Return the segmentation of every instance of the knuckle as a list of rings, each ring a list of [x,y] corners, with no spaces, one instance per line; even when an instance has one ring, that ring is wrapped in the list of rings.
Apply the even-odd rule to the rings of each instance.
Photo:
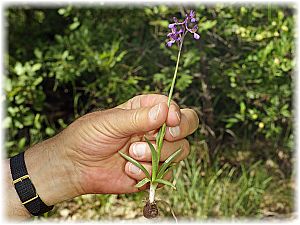
[[[138,110],[134,110],[132,114],[131,115],[131,125],[132,125],[134,129],[138,129],[139,125],[140,117],[140,113],[138,113]]]

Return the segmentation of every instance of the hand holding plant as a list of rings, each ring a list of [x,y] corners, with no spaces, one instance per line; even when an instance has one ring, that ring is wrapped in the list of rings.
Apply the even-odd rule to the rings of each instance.
[[[30,176],[34,183],[37,191],[46,205],[54,205],[65,200],[81,195],[94,193],[101,194],[120,194],[137,192],[147,188],[142,184],[151,183],[150,197],[152,202],[147,205],[152,209],[154,201],[155,191],[159,183],[173,186],[168,180],[168,173],[174,160],[182,160],[189,154],[189,145],[185,137],[194,132],[198,126],[198,118],[196,113],[190,109],[180,110],[174,101],[170,102],[172,93],[168,98],[162,95],[150,94],[137,96],[114,108],[106,110],[89,113],[79,118],[58,134],[26,150],[25,159]],[[6,180],[12,201],[8,204],[14,205],[8,208],[19,210],[9,210],[13,216],[29,216],[29,212],[21,205],[11,181],[11,174],[6,171]],[[136,154],[135,150],[137,146],[142,146],[143,151]],[[120,153],[131,162],[126,162],[118,152],[125,152],[131,156]],[[155,142],[154,132],[160,130]],[[9,172],[9,162],[6,160],[6,168]],[[173,91],[176,75],[171,86]],[[165,161],[161,166],[158,161]],[[148,216],[153,216],[151,209]],[[150,140],[144,139],[145,134]],[[183,38],[185,33],[179,34]]]
[[[166,132],[166,122],[159,130],[156,137],[156,149],[153,145],[145,136],[145,138],[151,150],[152,160],[152,171],[151,176],[144,166],[134,159],[120,151],[119,153],[126,159],[139,168],[143,171],[146,177],[135,186],[139,188],[150,182],[149,199],[144,208],[144,216],[147,218],[155,218],[158,214],[158,210],[155,201],[155,192],[158,184],[163,184],[172,187],[173,189],[177,189],[173,184],[163,177],[177,164],[173,162],[180,154],[182,151],[181,147],[178,149],[165,160],[162,165],[159,165],[161,155],[161,151],[163,146],[163,142]],[[177,75],[181,53],[185,36],[189,33],[191,33],[195,39],[199,39],[200,35],[196,33],[198,29],[197,21],[195,17],[195,11],[191,10],[185,17],[184,21],[180,22],[177,18],[174,17],[174,22],[168,26],[172,31],[166,36],[170,39],[167,43],[167,47],[171,47],[175,42],[179,48],[175,70],[168,97],[167,105],[170,107],[172,97]]]

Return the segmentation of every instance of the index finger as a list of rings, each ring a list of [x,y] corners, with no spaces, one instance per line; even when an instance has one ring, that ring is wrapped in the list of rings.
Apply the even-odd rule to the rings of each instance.
[[[167,103],[168,101],[168,97],[164,95],[156,94],[149,94],[145,95],[140,95],[136,96],[124,103],[116,107],[116,108],[127,109],[137,109],[143,107],[151,107],[158,104],[159,103],[163,102]],[[181,116],[180,108],[179,107],[176,103],[175,101],[171,100],[171,103],[169,109],[168,116],[166,122],[167,125],[171,127],[178,126],[180,122]]]

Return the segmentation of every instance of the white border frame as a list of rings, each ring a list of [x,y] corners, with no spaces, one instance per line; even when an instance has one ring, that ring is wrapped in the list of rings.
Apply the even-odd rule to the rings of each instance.
[[[93,1],[76,0],[44,1],[32,0],[28,1],[24,0],[2,0],[0,3],[1,8],[0,10],[1,38],[0,47],[1,51],[0,80],[0,139],[1,153],[3,157],[2,159],[6,157],[4,146],[4,134],[2,126],[4,115],[4,104],[5,96],[3,90],[3,78],[6,73],[4,66],[4,54],[6,51],[6,34],[4,9],[9,6],[27,4],[35,6],[40,6],[47,7],[65,5],[70,4],[70,3],[82,6],[89,6],[94,4],[101,5],[126,5],[130,4],[137,5],[153,5],[161,3],[171,5],[175,3],[190,4],[200,3],[205,4],[226,3],[238,5],[252,3],[264,5],[270,3],[281,5],[294,4],[296,7],[296,48],[295,63],[296,61],[295,73],[294,77],[295,81],[294,97],[293,101],[294,107],[294,131],[295,155],[296,163],[294,167],[296,176],[296,188],[295,211],[296,218],[289,220],[275,221],[272,223],[289,224],[299,224],[300,222],[298,215],[299,205],[299,194],[297,189],[299,184],[299,172],[300,166],[298,162],[299,158],[299,154],[298,150],[299,146],[299,118],[300,114],[299,109],[300,105],[299,90],[300,81],[299,76],[299,34],[300,19],[298,10],[299,10],[300,1],[269,0],[261,1],[256,0],[238,1],[223,0],[209,1],[190,0],[186,1],[182,0],[178,1],[167,0],[163,1],[157,0],[130,0],[132,1],[124,0],[109,0]],[[0,188],[2,194],[0,208],[1,215],[0,220],[1,224],[8,223],[5,219],[4,215],[5,209],[5,202],[2,200],[5,198],[3,182]],[[237,220],[230,223],[243,223],[252,224],[269,223],[273,221],[251,221]],[[202,221],[201,223],[209,224],[213,223],[220,224],[229,224],[229,221],[219,220],[209,220],[207,221]],[[95,224],[103,223],[107,223],[107,221],[94,221]],[[3,173],[0,173],[0,178],[3,180]],[[0,165],[3,166],[3,160],[0,160]],[[51,222],[47,222],[46,224],[51,224]],[[141,224],[138,220],[136,223]],[[131,220],[129,223],[133,223]]]

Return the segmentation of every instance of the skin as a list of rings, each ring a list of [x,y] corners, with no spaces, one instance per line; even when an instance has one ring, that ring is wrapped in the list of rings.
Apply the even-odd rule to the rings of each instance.
[[[167,107],[167,96],[151,94],[137,96],[114,108],[103,111],[90,112],[76,120],[60,133],[53,137],[29,148],[25,153],[25,160],[28,172],[39,196],[48,205],[54,205],[65,200],[89,193],[106,194],[134,193],[148,188],[145,186],[139,189],[133,186],[145,176],[142,171],[119,155],[120,150],[139,161],[151,172],[151,152],[144,139],[144,135],[155,144],[155,136],[159,128],[166,122],[167,128],[160,161],[163,161],[181,146],[183,150],[177,161],[183,160],[189,153],[189,144],[185,137],[191,134],[198,128],[199,122],[196,112],[190,109],[180,109],[176,103],[172,102],[170,108]],[[4,164],[6,171],[5,181],[6,185],[6,217],[12,219],[25,219],[31,216],[21,203],[12,183],[8,159]],[[137,149],[141,149],[140,154],[136,155]],[[171,175],[167,174],[165,179],[170,179]]]

